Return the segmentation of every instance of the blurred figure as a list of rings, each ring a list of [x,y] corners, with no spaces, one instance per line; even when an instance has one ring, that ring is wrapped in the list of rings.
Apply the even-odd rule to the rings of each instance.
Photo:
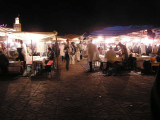
[[[156,44],[153,48],[153,54],[156,55],[157,55],[158,50]]]
[[[160,55],[160,44],[158,48],[157,54]]]
[[[52,50],[49,46],[47,53],[48,60],[53,60],[55,56],[54,55],[54,51],[52,51]]]
[[[8,68],[9,62],[7,57],[2,53],[2,49],[0,49],[0,70],[1,70],[3,74],[8,72]]]
[[[107,60],[107,65],[106,70],[108,70],[112,63],[113,64],[116,60],[116,54],[111,45],[108,52],[107,50],[106,54],[105,52],[105,57]]]
[[[146,49],[145,44],[141,43],[140,47],[141,49],[141,55],[145,55],[146,53]]]
[[[92,72],[93,71],[92,64],[93,61],[96,60],[97,50],[98,52],[97,46],[96,45],[92,43],[92,39],[87,46],[88,59],[90,68],[90,72]]]
[[[56,57],[58,57],[60,53],[60,51],[58,43],[54,43],[56,44],[52,44],[52,50],[55,54]]]
[[[115,46],[114,51],[119,51],[118,45],[116,45],[116,48]]]
[[[131,70],[136,70],[137,67],[136,62],[136,57],[133,57],[131,53],[128,58],[127,65],[128,65],[128,69]]]
[[[156,61],[159,62],[160,62],[160,55],[159,53],[156,57]]]
[[[60,45],[59,44],[60,53],[61,59],[62,57],[62,62],[63,62],[65,54],[64,49],[65,46],[64,43]]]
[[[25,58],[25,56],[22,52],[22,48],[17,48],[18,56],[16,59],[16,61],[26,61]]]
[[[75,58],[76,50],[75,43],[73,41],[69,47],[69,51],[70,59],[70,64],[75,64]]]
[[[123,59],[125,62],[128,58],[128,52],[126,46],[119,42],[118,46],[119,45],[120,46],[122,54]]]
[[[76,58],[79,63],[80,61],[80,50],[77,46],[76,51]]]
[[[22,49],[24,48],[17,48],[18,56],[16,59],[16,61],[23,61],[23,71],[25,69],[26,65],[26,58],[24,54],[23,52],[22,54]]]
[[[79,44],[77,44],[77,48],[79,48],[80,54],[80,59],[82,59],[82,51],[83,53],[82,49],[83,51],[83,46],[81,40]]]
[[[149,55],[151,52],[152,54],[152,47],[150,43],[146,50],[146,54]]]
[[[69,70],[69,59],[70,61],[69,52],[69,46],[67,44],[64,49],[65,54],[66,66],[66,70]]]
[[[106,60],[112,63],[114,63],[116,60],[116,54],[111,45],[109,49],[105,54],[105,58],[108,59]]]

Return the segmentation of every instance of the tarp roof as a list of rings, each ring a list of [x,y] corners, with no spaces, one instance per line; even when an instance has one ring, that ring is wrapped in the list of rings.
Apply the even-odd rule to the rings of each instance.
[[[133,32],[137,32],[141,30],[144,30],[153,28],[153,26],[143,25],[140,26],[136,25],[131,25],[127,26],[121,26],[107,27],[103,29],[95,31],[89,34],[94,35],[98,36],[96,35],[109,36],[114,36],[123,35]]]
[[[10,32],[17,31],[15,29],[11,28],[1,27],[0,25],[0,31],[3,32]]]

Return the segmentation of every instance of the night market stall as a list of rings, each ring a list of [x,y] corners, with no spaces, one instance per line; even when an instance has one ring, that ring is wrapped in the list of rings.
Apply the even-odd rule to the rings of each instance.
[[[55,35],[51,32],[18,32],[11,29],[10,28],[7,32],[8,28],[2,28],[0,32],[0,46],[3,51],[8,58],[9,60],[9,71],[14,71],[14,70],[19,72],[24,71],[24,67],[22,61],[25,61],[27,65],[30,64],[32,64],[33,61],[37,61],[39,63],[44,67],[44,62],[47,58],[47,48],[52,45],[55,41],[56,40]],[[24,57],[25,60],[16,60],[18,56],[18,52],[19,50],[23,53]],[[17,67],[16,69],[14,68]]]
[[[91,40],[92,38],[92,42],[96,44],[99,49],[99,50],[101,61],[107,61],[104,57],[105,52],[108,51],[109,47],[111,46],[115,49],[117,60],[118,58],[120,62],[123,59],[121,55],[121,51],[118,45],[120,43],[121,43],[126,46],[128,54],[132,54],[132,56],[136,58],[137,62],[137,67],[141,69],[143,69],[143,62],[146,60],[150,60],[151,62],[151,66],[157,66],[159,65],[159,61],[155,61],[157,60],[155,59],[158,54],[159,44],[160,46],[159,35],[159,28],[154,28],[153,26],[149,26],[143,25],[145,26],[121,26],[109,27],[93,32],[90,35]]]

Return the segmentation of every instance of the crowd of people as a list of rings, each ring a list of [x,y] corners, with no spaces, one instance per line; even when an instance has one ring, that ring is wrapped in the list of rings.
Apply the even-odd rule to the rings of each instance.
[[[88,61],[90,73],[91,72],[93,71],[93,66],[92,66],[94,61],[101,61],[100,54],[102,54],[102,49],[92,42],[92,40],[87,41],[88,43],[85,42],[85,44],[80,41],[78,44],[76,44],[67,40],[67,42],[65,43],[58,43],[48,46],[47,58],[46,62],[53,59],[55,64],[55,58],[57,58],[60,54],[62,62],[65,61],[66,61],[66,69],[69,70],[69,66],[70,64],[74,64],[82,59],[82,53],[86,53],[88,57]],[[117,56],[119,56],[122,58],[122,62],[124,65],[129,64],[129,65],[134,67],[135,61],[136,61],[134,57],[133,58],[132,53],[136,53],[142,55],[150,55],[150,54],[154,55],[154,58],[156,55],[156,61],[160,62],[160,45],[158,48],[155,44],[154,46],[149,45],[147,46],[143,44],[141,44],[138,47],[135,45],[131,47],[129,47],[119,42],[118,44],[114,45],[107,45],[108,50],[105,49],[103,55],[105,56],[103,57],[107,59],[107,65],[106,70],[108,70],[110,65],[111,67],[113,63],[117,62]],[[22,47],[21,49],[17,49],[18,57],[17,55],[16,61],[24,61],[24,67],[25,69],[26,59],[24,53],[24,48]],[[1,70],[3,66],[1,64]]]
[[[56,57],[58,55],[62,56],[61,57],[62,62],[65,61],[66,61],[66,69],[69,70],[69,65],[71,64],[75,64],[76,62],[80,62],[80,61],[82,57],[82,53],[86,53],[88,57],[89,71],[89,72],[93,72],[93,62],[96,61],[101,61],[100,55],[101,53],[102,52],[100,47],[99,47],[90,40],[86,45],[85,43],[86,48],[84,50],[84,44],[81,42],[77,44],[76,44],[73,42],[66,41],[68,42],[66,43],[62,43],[58,45],[58,48],[50,50],[52,49],[49,48],[48,51],[51,51],[47,53],[49,53],[53,50]],[[147,55],[152,53],[152,55],[156,55],[156,59],[159,63],[160,59],[160,48],[159,48],[155,46],[153,47],[152,48],[150,44],[148,47],[146,46],[141,45],[141,49],[136,51],[136,47],[138,49],[138,47],[133,46],[132,48],[130,47],[128,47],[120,42],[114,46],[110,45],[106,46],[110,49],[104,51],[104,57],[107,61],[106,67],[105,70],[108,71],[108,70],[113,64],[117,65],[118,61],[119,62],[117,57],[118,55],[121,59],[122,57],[122,65],[125,69],[126,65],[129,69],[133,69],[136,68],[136,57],[131,53],[135,53],[134,54],[139,51],[142,53],[138,53],[142,55]],[[51,55],[47,54],[47,55],[50,60],[50,56],[52,60],[53,59]],[[58,52],[57,55],[56,54],[56,49],[57,49]],[[144,48],[145,46],[145,50],[143,48]],[[149,50],[150,49],[152,50]],[[53,53],[52,54],[53,56]]]
[[[116,55],[119,54],[117,55],[121,55],[124,62],[128,60],[128,52],[126,46],[120,43],[117,45],[116,46],[114,49],[112,46],[110,46],[108,51],[105,52],[104,58],[108,59],[107,60],[106,70],[108,70],[111,65],[118,62],[117,59]],[[100,52],[96,45],[92,43],[92,40],[88,43],[87,48],[88,58],[90,69],[89,71],[91,72],[93,71],[93,67],[92,66],[94,61],[101,61],[99,56]],[[118,46],[120,47],[120,52],[118,47]],[[115,52],[118,51],[119,51],[119,53]]]
[[[62,59],[62,63],[65,59],[66,63],[66,69],[69,70],[69,64],[74,64],[77,62],[75,61],[80,62],[80,60],[82,57],[81,52],[82,54],[82,45],[80,41],[80,43],[75,45],[74,41],[73,43],[72,41],[70,44],[68,40],[66,44],[64,43],[60,45],[59,46],[60,51],[60,55]]]

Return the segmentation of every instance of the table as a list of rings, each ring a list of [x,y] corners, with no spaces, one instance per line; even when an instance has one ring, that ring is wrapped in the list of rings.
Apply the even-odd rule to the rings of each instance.
[[[151,62],[151,66],[153,67],[154,66],[158,67],[160,64],[160,62],[154,61],[156,62]]]
[[[141,57],[136,57],[137,61],[139,61],[150,60],[150,56],[139,56]]]
[[[33,64],[32,66],[32,61],[28,62],[27,65],[27,70],[29,66],[30,68],[31,66],[32,70],[33,73],[38,73],[43,69],[45,68],[46,64],[45,63],[45,59],[46,61],[47,57],[42,57],[34,59],[33,60]]]
[[[139,56],[141,57],[136,57],[137,67],[138,68],[143,69],[143,64],[144,60],[150,60],[150,56]]]
[[[105,55],[99,55],[101,64],[100,67],[101,70],[104,70],[104,62],[106,64],[107,63],[107,59],[103,56]],[[116,57],[116,61],[120,62],[121,64],[122,62],[122,57]]]

